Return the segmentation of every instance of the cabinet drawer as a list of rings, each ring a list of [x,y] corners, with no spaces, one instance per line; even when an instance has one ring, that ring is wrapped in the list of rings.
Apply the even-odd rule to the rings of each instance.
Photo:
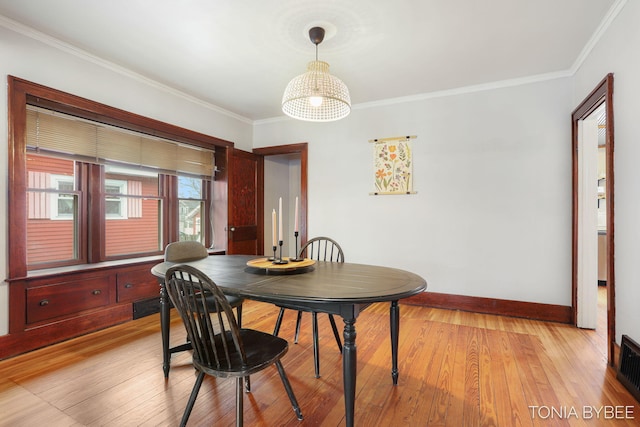
[[[117,302],[130,302],[152,297],[159,297],[160,289],[158,280],[151,273],[149,268],[124,272],[117,273]]]
[[[110,289],[108,276],[51,284],[26,289],[27,323],[33,323],[86,310],[108,305],[110,301]]]

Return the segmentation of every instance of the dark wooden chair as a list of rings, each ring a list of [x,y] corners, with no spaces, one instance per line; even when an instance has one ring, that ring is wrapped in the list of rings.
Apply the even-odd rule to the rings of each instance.
[[[181,241],[171,243],[166,246],[164,256],[164,261],[175,262],[187,262],[207,258],[209,255],[207,248],[199,242],[195,241]],[[227,296],[226,298],[231,307],[236,308],[237,314],[237,322],[241,327],[242,321],[242,309],[243,299],[235,296]],[[173,347],[169,349],[169,354],[193,349],[190,341],[183,344]],[[210,311],[215,312],[215,303],[214,298],[210,295],[205,293],[205,299],[209,306]],[[168,321],[166,327],[170,329],[170,324]],[[168,378],[168,369],[164,375]]]
[[[243,379],[271,365],[275,364],[298,420],[304,419],[299,406],[280,360],[288,350],[287,340],[260,331],[240,328],[237,322],[227,298],[210,278],[194,267],[179,264],[169,269],[164,277],[169,297],[184,322],[189,339],[193,347],[193,364],[198,374],[181,421],[180,425],[185,427],[204,379],[205,375],[228,378],[236,377],[236,426],[243,426]],[[211,295],[213,303],[197,296],[203,293]]]
[[[300,250],[298,254],[298,258],[306,258],[320,261],[339,262],[344,262],[344,254],[342,249],[338,243],[332,239],[327,237],[316,237],[309,240]],[[318,331],[318,313],[311,310],[312,318],[314,360],[315,374],[316,378],[320,378],[319,352]],[[329,314],[328,316],[340,352],[342,353],[342,344],[333,314]],[[278,335],[286,307],[281,306],[274,330],[274,335]],[[302,315],[302,311],[298,311],[297,316],[294,342],[297,344],[298,340]]]

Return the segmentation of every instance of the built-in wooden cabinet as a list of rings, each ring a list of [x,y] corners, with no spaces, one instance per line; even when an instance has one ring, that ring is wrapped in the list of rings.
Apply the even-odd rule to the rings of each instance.
[[[116,275],[116,298],[118,303],[134,302],[152,297],[159,297],[159,286],[157,278],[151,274],[149,268],[144,267],[118,272]]]
[[[154,264],[162,261],[162,257],[151,257],[143,261],[138,260],[131,264],[121,261],[114,263],[103,263],[69,269],[56,269],[33,272],[24,278],[10,280],[10,334],[5,336],[0,336],[0,359],[8,357],[133,319],[134,302],[159,298],[159,282],[150,272]]]
[[[59,278],[57,277],[27,282],[26,291],[26,327],[46,321],[52,321],[60,317],[77,315],[82,312],[110,305],[110,297],[113,290],[110,281],[110,274],[102,274],[82,279],[71,276]]]

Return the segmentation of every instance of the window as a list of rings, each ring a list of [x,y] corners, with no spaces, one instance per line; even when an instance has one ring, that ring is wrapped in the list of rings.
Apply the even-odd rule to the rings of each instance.
[[[162,223],[164,204],[160,192],[160,183],[162,175],[151,170],[143,170],[121,166],[106,165],[104,177],[105,223],[105,253],[107,257],[133,256],[137,254],[153,253],[162,250],[163,246],[162,237],[164,233]]]
[[[28,218],[33,219],[70,220],[74,218],[74,214],[77,206],[77,193],[75,190],[75,178],[73,174],[74,166],[73,162],[66,162],[70,175],[61,175],[54,173],[56,169],[48,170],[45,164],[46,160],[41,156],[31,156],[29,166],[35,169],[28,170]],[[52,163],[51,167],[56,167]]]
[[[78,231],[81,227],[79,213],[81,192],[76,190],[76,165],[74,161],[31,154],[27,156],[27,173],[28,177],[26,237],[27,243],[27,264],[36,268],[40,265],[45,266],[49,263],[78,263],[83,261],[80,249]]]
[[[219,159],[222,167],[226,167],[226,150],[232,143],[129,113],[9,76],[9,157],[9,231],[9,279],[24,277],[32,270],[162,254],[165,245],[184,236],[202,241],[207,246],[212,245],[213,225],[205,215],[218,210],[226,212],[226,199],[215,206],[212,202],[214,159]],[[198,197],[186,196],[183,201],[187,209],[181,218],[178,196],[178,176],[185,176],[199,183],[202,191]],[[217,226],[224,231],[225,223]]]
[[[49,216],[44,208],[33,205],[30,209],[38,212],[38,219],[59,220],[71,220],[69,235],[74,238],[60,239],[51,221],[41,222],[39,234],[28,234],[28,267],[37,267],[31,260],[37,259],[39,263],[80,263],[89,258],[90,241],[100,241],[99,259],[104,260],[147,255],[161,252],[164,246],[164,237],[177,227],[179,240],[196,240],[204,243],[206,231],[201,220],[207,198],[202,185],[212,174],[214,157],[211,151],[109,126],[41,108],[28,106],[27,111],[27,150],[41,160],[41,167],[32,171],[34,185],[39,184],[33,190],[35,195],[38,191],[50,193],[52,209]],[[89,230],[88,224],[79,222],[79,197],[84,194],[86,200],[101,200],[101,205],[88,204],[85,208],[91,218],[102,210],[105,214],[99,221],[102,227]],[[43,257],[35,258],[31,254],[43,247],[54,249],[64,240],[69,249],[62,258],[58,258],[59,251],[51,251]],[[77,191],[73,172],[76,165],[82,165],[88,173],[86,185]],[[176,218],[167,212],[177,204],[179,208],[178,224],[163,224],[162,218]],[[61,162],[68,167],[66,174],[56,170],[56,165]],[[78,238],[78,229],[86,237],[86,242]],[[167,184],[161,193],[161,179]],[[178,200],[171,200],[172,194],[178,194]]]
[[[59,191],[51,196],[53,200],[51,204],[54,208],[51,219],[57,219],[72,220],[76,212],[76,196],[74,193],[74,176],[68,176],[52,175],[51,179],[54,183],[54,187]]]
[[[204,208],[206,198],[203,191],[203,179],[184,176],[178,176],[178,192],[179,214],[179,241],[189,240],[198,241],[204,244],[202,238],[204,235],[203,223],[204,224],[203,218],[206,218],[206,212]]]
[[[122,197],[123,195],[127,193],[127,182],[119,180],[105,180],[105,211],[107,219],[127,219],[127,203],[126,198]]]

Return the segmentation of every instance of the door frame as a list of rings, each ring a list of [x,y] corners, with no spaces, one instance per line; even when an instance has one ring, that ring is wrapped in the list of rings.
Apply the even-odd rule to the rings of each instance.
[[[578,154],[579,122],[586,118],[605,102],[606,112],[605,150],[606,156],[606,183],[605,194],[607,237],[607,357],[609,366],[614,366],[615,354],[615,254],[614,187],[614,124],[613,101],[613,88],[614,78],[613,73],[609,73],[592,91],[572,113],[572,254],[572,321],[575,326],[577,319],[578,269],[578,222],[579,214],[578,195],[579,187],[578,174],[579,158]]]
[[[300,155],[300,174],[301,178],[300,187],[300,215],[299,226],[300,248],[307,242],[308,189],[307,183],[308,169],[308,142],[292,144],[257,148],[253,149],[253,153],[264,157],[268,156],[292,154],[296,154]]]

